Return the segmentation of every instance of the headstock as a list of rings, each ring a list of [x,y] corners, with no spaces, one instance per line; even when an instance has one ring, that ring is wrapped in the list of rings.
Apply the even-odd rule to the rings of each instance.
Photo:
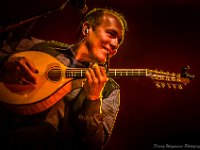
[[[150,76],[154,81],[155,84],[157,88],[164,88],[166,87],[172,89],[170,88],[177,89],[183,89],[183,86],[187,85],[190,81],[190,80],[194,79],[195,76],[190,74],[187,72],[189,68],[189,66],[185,67],[183,67],[182,72],[177,74],[176,73],[164,72],[161,70],[162,71],[154,70],[149,70],[150,74]]]

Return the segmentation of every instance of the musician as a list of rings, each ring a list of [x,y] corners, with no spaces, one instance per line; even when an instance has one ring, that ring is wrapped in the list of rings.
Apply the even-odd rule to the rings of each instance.
[[[111,135],[119,109],[120,101],[120,89],[116,82],[106,74],[106,67],[110,58],[116,54],[119,47],[123,42],[125,33],[127,30],[127,24],[122,14],[120,14],[110,9],[96,8],[86,14],[86,15],[80,24],[80,28],[78,34],[78,39],[76,43],[69,45],[61,42],[30,39],[29,50],[40,51],[48,54],[54,57],[67,67],[70,68],[88,68],[85,75],[85,80],[80,80],[82,87],[78,88],[66,93],[66,94],[62,99],[57,101],[54,105],[44,111],[33,114],[23,115],[13,111],[3,104],[0,109],[0,119],[1,147],[6,147],[3,149],[28,149],[41,150],[57,148],[58,149],[90,149],[95,150],[102,149],[108,141]],[[21,57],[14,54],[10,55],[4,54],[1,51],[1,66],[0,70],[1,76],[1,81],[5,83],[17,83],[23,85],[37,85],[38,83],[37,74],[40,73],[34,63],[34,62],[25,57]]]

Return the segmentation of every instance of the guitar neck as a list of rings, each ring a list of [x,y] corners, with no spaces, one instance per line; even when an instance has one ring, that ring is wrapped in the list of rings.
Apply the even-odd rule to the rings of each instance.
[[[149,75],[149,70],[147,69],[109,69],[107,73],[107,76],[112,77],[129,77],[133,76],[138,77],[145,77]],[[67,77],[74,78],[78,78],[85,77],[85,74],[87,70],[87,68],[68,68],[65,73],[66,78]]]

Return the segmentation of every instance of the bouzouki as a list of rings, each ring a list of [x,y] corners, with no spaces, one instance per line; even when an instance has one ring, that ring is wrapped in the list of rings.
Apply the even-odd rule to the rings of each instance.
[[[17,56],[26,57],[33,61],[38,71],[37,76],[37,84],[25,84],[4,82],[0,82],[0,102],[6,105],[12,110],[17,113],[27,115],[35,114],[43,111],[49,108],[61,99],[67,94],[73,90],[81,87],[84,80],[85,74],[87,68],[69,68],[64,65],[55,58],[48,54],[42,52],[34,51],[28,51],[15,54]],[[160,71],[156,70],[144,69],[109,69],[107,73],[108,77],[150,77],[158,88],[163,88],[165,87],[177,89],[182,89],[184,85],[188,84],[193,75],[186,73],[187,67],[182,74],[178,74]]]

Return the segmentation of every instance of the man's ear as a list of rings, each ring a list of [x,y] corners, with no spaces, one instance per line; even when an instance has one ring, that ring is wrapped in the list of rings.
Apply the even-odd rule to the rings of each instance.
[[[84,36],[88,34],[89,32],[90,25],[86,22],[84,23],[83,24],[82,29],[82,33]]]

